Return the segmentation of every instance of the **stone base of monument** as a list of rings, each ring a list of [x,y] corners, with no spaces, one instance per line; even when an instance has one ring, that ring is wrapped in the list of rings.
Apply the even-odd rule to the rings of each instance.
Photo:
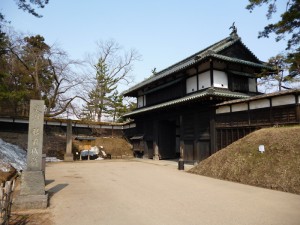
[[[155,155],[153,158],[153,160],[160,160],[158,155]]]
[[[14,210],[18,210],[37,209],[46,209],[48,205],[48,194],[44,194],[46,195],[19,195],[13,203],[12,208]]]
[[[24,171],[22,174],[21,179],[21,183],[20,194],[13,203],[13,209],[43,209],[47,208],[48,204],[48,196],[45,192],[45,181],[43,171]]]
[[[64,155],[64,161],[70,162],[74,161],[74,158],[72,153],[67,153],[65,154]]]

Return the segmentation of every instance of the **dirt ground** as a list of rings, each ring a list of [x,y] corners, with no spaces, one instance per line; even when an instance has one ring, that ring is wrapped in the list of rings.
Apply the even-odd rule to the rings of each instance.
[[[22,210],[24,211],[18,210],[19,211],[13,210],[11,212],[11,216],[9,221],[9,225],[54,225],[53,221],[52,220],[53,217],[48,207],[47,209],[43,210]],[[16,185],[13,194],[13,199],[14,199],[19,195],[20,189],[20,177],[16,177]]]
[[[36,224],[29,219],[35,220],[35,216],[40,216],[40,224],[53,225],[67,224],[78,225],[101,224],[120,225],[124,224],[155,225],[187,225],[201,224],[212,225],[220,224],[237,225],[263,225],[267,224],[280,225],[298,225],[300,220],[299,210],[300,206],[300,196],[292,194],[229,182],[191,174],[178,170],[176,162],[145,160],[112,160],[66,163],[62,162],[47,164],[46,171],[46,188],[50,196],[50,204],[47,212],[33,215],[29,214],[19,217],[19,222],[28,218],[29,224]]]
[[[54,223],[52,221],[52,216],[49,210],[29,210],[31,211],[26,211],[12,212],[11,217],[9,223],[9,225],[54,225]]]
[[[96,146],[103,146],[105,152],[112,155],[112,158],[128,158],[133,157],[132,146],[128,141],[121,137],[97,137],[95,141]],[[63,161],[66,148],[66,139],[65,135],[59,134],[45,134],[43,144],[43,152],[46,153],[47,157],[55,157]],[[27,133],[3,132],[0,131],[0,138],[7,142],[18,146],[24,149],[27,149],[28,136]],[[16,170],[13,168],[8,172],[4,172],[0,170],[0,184],[4,182],[9,179],[16,174]],[[77,150],[79,142],[73,139],[73,149],[74,155]]]

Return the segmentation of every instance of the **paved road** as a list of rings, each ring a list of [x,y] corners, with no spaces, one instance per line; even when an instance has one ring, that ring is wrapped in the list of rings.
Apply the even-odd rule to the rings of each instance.
[[[101,161],[66,163],[51,163],[47,165],[46,172],[47,189],[50,194],[50,210],[53,215],[55,224],[68,225],[92,225],[96,224],[113,225],[202,225],[261,225],[300,225],[300,195],[296,195],[228,182],[191,174],[177,170],[176,164],[165,162],[153,163],[149,161],[121,161],[107,160]]]

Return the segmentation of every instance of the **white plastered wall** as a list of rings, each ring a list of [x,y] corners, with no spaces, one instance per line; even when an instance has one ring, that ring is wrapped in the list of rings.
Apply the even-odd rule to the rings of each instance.
[[[228,88],[228,77],[226,73],[222,71],[213,70],[215,71],[213,71],[214,83],[214,87],[224,88]]]
[[[283,96],[280,96],[272,98],[272,106],[278,106],[283,105],[294,104],[295,102],[295,96],[293,95],[287,95]]]
[[[256,109],[270,107],[270,103],[269,99],[260,99],[262,100],[258,100],[250,102],[250,109],[253,110],[251,109]]]
[[[246,103],[238,103],[240,104],[236,104],[232,105],[232,112],[243,111],[248,110],[248,104]]]
[[[199,90],[210,87],[211,86],[210,77],[210,71],[207,71],[198,75]]]
[[[137,99],[137,107],[139,108],[144,106],[144,100],[143,102],[144,96],[139,96]]]
[[[216,109],[216,114],[229,113],[230,111],[230,106],[220,106],[220,107]]]
[[[188,78],[186,81],[186,93],[191,93],[197,91],[197,76],[195,76]]]
[[[249,90],[251,92],[256,92],[256,79],[254,78],[248,78]]]

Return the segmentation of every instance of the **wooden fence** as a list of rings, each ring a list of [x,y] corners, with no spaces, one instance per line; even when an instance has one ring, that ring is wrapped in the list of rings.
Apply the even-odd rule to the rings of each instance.
[[[15,179],[11,181],[6,181],[6,183],[0,186],[0,224],[3,225],[8,225],[11,211],[12,199],[12,195],[15,185]]]

